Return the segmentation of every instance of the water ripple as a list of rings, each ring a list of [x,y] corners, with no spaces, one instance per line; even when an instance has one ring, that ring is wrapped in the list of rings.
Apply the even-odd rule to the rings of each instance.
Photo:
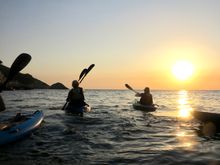
[[[84,164],[180,164],[201,164],[219,163],[219,152],[220,147],[219,140],[220,135],[218,134],[212,137],[204,137],[200,128],[200,123],[194,120],[182,120],[176,115],[178,110],[178,91],[152,91],[155,102],[160,104],[158,110],[152,113],[148,113],[134,110],[131,105],[135,95],[129,91],[115,90],[85,90],[86,101],[92,106],[92,111],[85,114],[83,118],[65,114],[65,112],[60,110],[65,102],[65,98],[67,94],[68,90],[31,90],[29,91],[7,91],[2,93],[8,109],[1,114],[1,120],[14,115],[15,113],[20,112],[29,114],[36,110],[44,110],[45,118],[40,128],[29,137],[17,143],[10,144],[0,148],[0,164]],[[188,100],[192,103],[192,107],[199,109],[207,110],[211,107],[219,107],[220,92],[204,91],[192,91],[188,93]],[[213,96],[218,98],[212,101]],[[204,100],[208,100],[209,104]]]

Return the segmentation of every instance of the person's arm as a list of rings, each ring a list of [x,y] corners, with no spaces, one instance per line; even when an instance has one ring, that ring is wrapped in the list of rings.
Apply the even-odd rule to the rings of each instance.
[[[6,109],[5,106],[3,99],[2,98],[0,94],[0,111],[4,111]]]
[[[80,88],[81,93],[82,95],[82,99],[85,100],[83,89],[84,88]]]
[[[137,97],[141,97],[143,95],[140,93],[136,93],[135,96]]]
[[[70,97],[71,95],[72,89],[71,89],[68,94],[66,101],[69,102],[70,101]]]
[[[151,94],[150,95],[151,104],[153,104],[153,98]]]

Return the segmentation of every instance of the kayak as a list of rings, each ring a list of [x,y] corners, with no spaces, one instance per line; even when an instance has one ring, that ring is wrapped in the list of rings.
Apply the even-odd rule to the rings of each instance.
[[[220,123],[220,113],[207,112],[199,111],[193,111],[192,114],[192,116],[202,122],[211,122],[217,125],[219,125]]]
[[[145,105],[138,103],[140,102],[137,102],[133,103],[133,108],[137,110],[142,110],[148,112],[152,112],[156,110],[157,108],[154,104],[152,105]]]
[[[43,120],[44,116],[42,111],[35,111],[33,114],[29,115],[23,115],[19,113],[14,117],[5,121],[2,121],[0,124],[0,145],[4,145],[9,143],[14,142],[21,139],[25,137],[31,133],[37,128],[39,127]]]
[[[64,109],[66,113],[70,114],[75,115],[83,116],[83,113],[86,112],[90,112],[91,111],[91,107],[88,105],[86,105],[79,107],[72,106],[68,104],[65,109]]]

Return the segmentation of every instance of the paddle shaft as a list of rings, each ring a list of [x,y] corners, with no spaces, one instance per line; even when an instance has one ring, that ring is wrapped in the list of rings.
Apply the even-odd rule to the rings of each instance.
[[[136,94],[140,94],[140,93],[134,90],[130,85],[126,84],[124,85],[130,90],[136,93]]]
[[[68,104],[67,100],[66,102],[62,108],[61,110],[64,110],[67,104]]]

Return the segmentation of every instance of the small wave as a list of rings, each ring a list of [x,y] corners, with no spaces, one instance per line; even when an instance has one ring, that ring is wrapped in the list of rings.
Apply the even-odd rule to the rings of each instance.
[[[38,164],[153,164],[204,164],[211,163],[211,160],[218,160],[219,156],[219,134],[208,138],[201,134],[202,129],[198,135],[199,123],[195,121],[181,121],[177,118],[167,115],[163,115],[163,112],[175,113],[178,107],[176,92],[172,92],[161,91],[155,93],[156,102],[161,104],[156,112],[150,113],[139,111],[134,111],[131,107],[133,96],[126,94],[129,92],[101,91],[87,91],[87,100],[92,106],[92,111],[89,113],[85,113],[84,117],[71,116],[60,110],[63,104],[64,95],[57,95],[57,91],[43,90],[39,92],[15,91],[16,95],[10,93],[4,92],[5,100],[7,104],[8,111],[1,112],[1,119],[13,116],[19,111],[30,113],[37,109],[43,109],[45,116],[44,121],[39,129],[38,129],[29,137],[21,141],[0,148],[0,164],[33,164],[34,161]],[[210,106],[219,107],[217,99],[208,106],[200,96],[206,95],[210,92],[199,92],[192,95],[197,98],[198,107],[195,109],[209,110]]]
[[[62,108],[62,106],[52,106],[47,109],[51,110],[61,110]]]
[[[16,102],[21,102],[25,100],[22,99],[14,99],[9,101]]]
[[[39,106],[31,105],[20,105],[22,106],[17,106],[17,108],[22,109],[30,109],[30,108],[34,109],[39,108]]]

